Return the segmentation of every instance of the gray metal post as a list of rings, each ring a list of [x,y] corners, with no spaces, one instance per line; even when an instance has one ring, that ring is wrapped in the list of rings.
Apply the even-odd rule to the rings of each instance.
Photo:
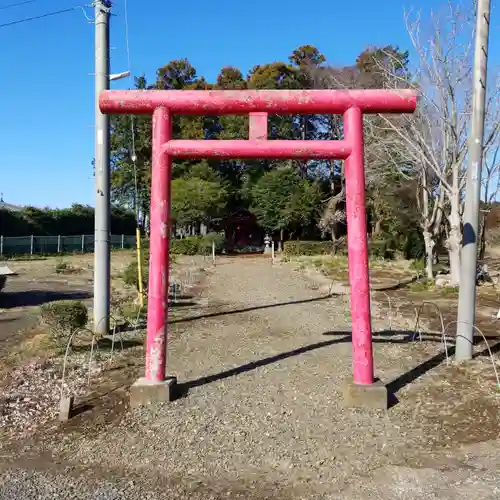
[[[0,256],[3,256],[4,238],[4,237],[2,234],[0,237]]]
[[[30,255],[32,256],[34,252],[34,237],[32,234],[30,237]]]
[[[59,234],[57,237],[57,253],[60,253],[61,251],[61,237]]]
[[[97,334],[107,334],[109,330],[110,300],[110,183],[109,160],[110,156],[109,143],[109,115],[102,114],[99,109],[98,101],[101,91],[109,89],[109,72],[110,68],[109,55],[109,23],[111,2],[104,0],[96,0],[95,5],[95,185],[96,191],[95,228],[94,271],[94,329]]]
[[[481,178],[483,147],[488,51],[490,11],[490,0],[479,0],[477,4],[476,21],[476,32],[473,79],[472,115],[470,132],[468,140],[468,160],[467,179],[463,220],[463,245],[461,255],[461,269],[457,326],[456,355],[457,362],[472,359],[473,340],[475,319],[476,284],[479,216],[481,189]]]

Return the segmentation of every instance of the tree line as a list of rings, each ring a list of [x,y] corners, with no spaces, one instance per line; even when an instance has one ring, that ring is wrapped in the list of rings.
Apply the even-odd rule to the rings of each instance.
[[[32,235],[42,236],[47,235],[78,235],[94,233],[94,208],[90,206],[75,204],[71,207],[64,209],[41,209],[33,207],[25,207],[17,211],[0,210],[0,235],[10,237]],[[123,208],[113,207],[111,214],[111,234],[135,234],[136,222],[134,213]]]
[[[317,46],[304,45],[293,50],[286,61],[265,62],[255,66],[245,75],[236,67],[222,67],[215,82],[208,82],[187,59],[174,60],[158,68],[154,82],[141,75],[135,79],[136,89],[326,89],[373,88],[414,89],[421,95],[417,111],[412,115],[371,115],[364,118],[367,216],[371,238],[386,241],[396,249],[405,249],[414,257],[425,257],[428,278],[433,277],[433,267],[440,253],[447,253],[452,283],[458,284],[462,231],[463,191],[465,184],[467,145],[471,106],[472,46],[474,11],[469,3],[450,2],[426,16],[406,14],[404,19],[415,58],[410,60],[409,52],[393,45],[383,47],[369,46],[350,65],[343,67],[330,65]],[[344,166],[342,161],[208,160],[201,161],[175,160],[173,167],[172,198],[173,223],[182,226],[211,222],[241,208],[251,210],[266,231],[278,234],[281,239],[331,238],[333,250],[342,246],[346,235]],[[113,116],[112,121],[112,195],[115,202],[136,211],[141,225],[146,226],[149,212],[151,168],[151,118],[143,116]],[[277,116],[269,115],[269,139],[335,140],[343,138],[343,119],[338,116]],[[174,121],[174,137],[189,139],[248,139],[248,116],[177,116]],[[493,84],[488,94],[485,145],[484,197],[486,206],[494,204],[499,186],[499,120],[498,91]]]
[[[313,238],[330,237],[334,244],[341,244],[346,233],[344,178],[342,161],[218,160],[175,160],[173,167],[172,198],[173,222],[178,225],[195,225],[225,216],[240,208],[248,209],[257,216],[259,222],[269,233],[278,233],[281,238]],[[315,47],[306,44],[293,51],[287,62],[273,62],[255,66],[245,77],[239,69],[232,67],[222,68],[214,84],[207,82],[186,59],[175,60],[158,69],[155,83],[149,84],[144,76],[136,78],[136,89],[275,89],[332,88],[327,78],[335,69],[326,65],[326,57]],[[113,116],[112,121],[112,191],[114,201],[137,211],[141,223],[145,225],[149,213],[151,164],[151,118],[142,116]],[[418,230],[415,218],[406,213],[402,216],[392,197],[393,191],[386,188],[386,179],[380,178],[380,182],[370,184],[368,194],[371,228],[372,233],[381,237],[391,234],[404,237]],[[275,116],[269,115],[269,139],[340,139],[342,135],[342,118],[334,116]],[[201,117],[181,116],[174,119],[174,137],[193,139],[248,139],[248,116]],[[388,51],[402,60],[407,60],[407,54],[392,46],[381,49],[366,49],[352,67],[341,69],[344,75],[360,74],[366,82],[365,88],[375,87],[376,74],[371,59],[383,57],[383,51]],[[389,221],[383,210],[390,212],[398,221]],[[392,172],[395,183],[403,180],[397,172]]]

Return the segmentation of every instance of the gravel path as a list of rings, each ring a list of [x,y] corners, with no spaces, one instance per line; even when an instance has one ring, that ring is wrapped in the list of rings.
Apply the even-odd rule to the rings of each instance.
[[[74,432],[58,442],[46,441],[45,447],[68,461],[91,469],[74,476],[63,470],[8,469],[0,478],[0,498],[81,498],[124,499],[147,498],[348,499],[432,499],[498,498],[500,483],[496,473],[482,467],[482,457],[475,463],[472,450],[441,471],[445,458],[423,465],[415,459],[421,451],[430,452],[433,441],[439,436],[441,420],[420,418],[410,391],[405,394],[406,405],[402,403],[387,413],[343,409],[339,385],[351,372],[348,305],[344,297],[326,298],[301,274],[285,264],[273,266],[265,259],[221,259],[215,270],[210,271],[203,309],[197,310],[198,318],[173,324],[169,349],[169,372],[176,375],[187,391],[186,397],[168,405],[129,412],[120,423],[98,436],[82,436]],[[382,336],[376,347],[377,374],[387,383],[436,351],[436,346],[390,343]],[[387,311],[381,308],[381,318],[374,321],[374,330],[387,328]],[[479,456],[498,461],[496,452],[483,450]]]

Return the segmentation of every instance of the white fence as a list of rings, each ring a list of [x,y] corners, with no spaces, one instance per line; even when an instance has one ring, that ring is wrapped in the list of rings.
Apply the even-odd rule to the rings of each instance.
[[[9,257],[25,255],[51,255],[61,253],[92,253],[94,250],[94,235],[48,236],[43,236],[29,235],[31,236],[13,237],[0,236],[0,256],[5,257]],[[110,235],[111,249],[126,249],[135,248],[136,244],[136,235]]]

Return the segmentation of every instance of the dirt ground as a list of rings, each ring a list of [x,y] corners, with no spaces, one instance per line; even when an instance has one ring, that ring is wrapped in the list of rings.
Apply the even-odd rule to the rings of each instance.
[[[0,295],[0,352],[13,345],[38,323],[40,306],[49,302],[63,300],[83,300],[91,311],[92,307],[93,265],[93,254],[79,254],[60,257],[51,257],[28,260],[7,261],[8,267],[17,274],[9,277],[5,288]],[[126,286],[121,278],[124,270],[136,256],[133,251],[118,251],[112,253],[111,268],[111,288],[112,300],[117,302],[136,298],[136,292],[133,288]],[[179,267],[184,278],[183,268],[189,267],[193,268],[205,266],[205,259],[200,257],[186,259],[180,266],[174,265],[174,273]]]
[[[104,366],[94,394],[81,401],[82,413],[63,426],[53,422],[21,441],[0,443],[0,498],[124,498],[375,499],[498,499],[500,494],[498,439],[500,435],[500,394],[484,343],[475,346],[476,358],[466,367],[446,362],[435,314],[424,313],[422,341],[409,341],[414,332],[415,312],[425,300],[439,305],[446,322],[454,320],[455,295],[422,288],[411,281],[411,272],[401,267],[373,266],[372,277],[374,289],[373,318],[376,373],[395,397],[388,412],[345,409],[342,403],[341,384],[351,373],[350,313],[344,285],[345,270],[337,265],[334,284],[302,262],[271,264],[267,258],[220,258],[215,269],[209,266],[193,280],[185,307],[174,308],[170,326],[169,373],[178,377],[182,397],[173,403],[135,411],[127,407],[127,387],[142,372],[144,331],[129,331],[124,340],[129,342],[113,364]],[[481,291],[479,321],[493,351],[497,350],[495,321],[491,317],[496,298],[494,289]],[[88,271],[82,272],[67,292],[89,293]],[[181,262],[177,265],[202,268],[203,263]],[[116,276],[127,262],[126,257],[115,269]],[[24,315],[13,307],[7,313]]]
[[[39,306],[45,303],[58,300],[84,300],[90,307],[92,303],[92,281],[93,255],[86,254],[63,257],[56,257],[28,260],[8,261],[8,267],[17,274],[9,277],[5,288],[0,294],[0,320],[2,324],[0,331],[0,345],[10,345],[21,335],[36,325],[38,320]],[[131,256],[130,252],[118,252],[113,255],[112,273],[116,278],[130,261]],[[71,267],[65,272],[57,273],[57,268],[63,263]]]

